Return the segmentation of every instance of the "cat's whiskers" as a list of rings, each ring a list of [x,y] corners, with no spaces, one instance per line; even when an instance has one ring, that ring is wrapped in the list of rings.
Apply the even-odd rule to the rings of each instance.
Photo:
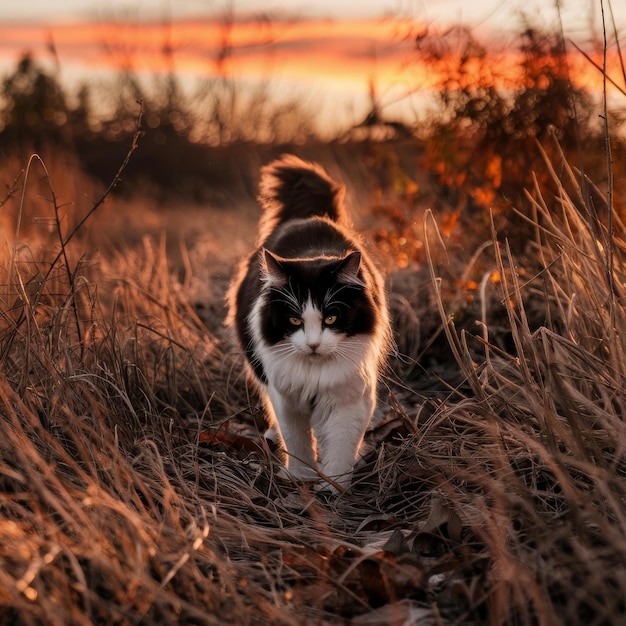
[[[286,342],[282,342],[269,347],[269,352],[274,355],[282,356],[284,354],[292,354],[296,351],[296,347],[291,343]]]
[[[354,285],[343,284],[337,285],[330,289],[325,296],[323,304],[324,308],[339,307],[344,307],[349,308],[349,305],[345,302],[341,300],[337,299],[338,295],[345,289],[353,289],[356,287]]]
[[[334,355],[337,360],[342,359],[350,362],[358,366],[362,361],[363,356],[361,352],[355,352],[351,353],[349,350],[341,349],[335,351]]]
[[[283,302],[288,306],[295,312],[300,313],[301,307],[298,298],[291,289],[283,288],[275,288],[271,291],[273,291],[273,298],[272,298],[274,302]]]

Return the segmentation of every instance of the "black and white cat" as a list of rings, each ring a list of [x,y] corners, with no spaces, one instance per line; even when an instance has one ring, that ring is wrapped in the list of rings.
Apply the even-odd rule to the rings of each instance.
[[[264,398],[269,421],[284,444],[289,472],[299,480],[317,480],[322,474],[343,487],[350,485],[351,474],[364,433],[375,409],[377,381],[389,349],[391,333],[383,281],[356,235],[349,229],[343,202],[344,188],[330,178],[319,166],[307,163],[293,156],[284,156],[262,169],[259,200],[264,210],[260,223],[257,248],[241,265],[229,291],[230,321],[235,325],[239,340]]]

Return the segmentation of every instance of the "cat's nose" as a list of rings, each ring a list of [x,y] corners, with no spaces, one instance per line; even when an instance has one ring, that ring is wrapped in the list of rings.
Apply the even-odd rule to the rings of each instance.
[[[317,350],[320,344],[320,342],[311,342],[307,344],[310,349],[312,353],[315,353]]]

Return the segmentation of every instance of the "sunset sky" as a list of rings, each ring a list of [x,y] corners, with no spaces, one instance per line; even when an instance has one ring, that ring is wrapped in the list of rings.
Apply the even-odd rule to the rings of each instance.
[[[0,9],[0,18],[6,21],[62,21],[73,19],[90,21],[125,16],[146,19],[168,16],[178,18],[217,13],[233,7],[238,13],[264,12],[269,14],[339,19],[402,15],[431,21],[476,23],[487,20],[495,25],[510,24],[522,10],[542,20],[553,19],[556,1],[544,0],[364,0],[317,0],[313,3],[306,0],[58,0],[28,0],[21,2],[11,2],[7,0]],[[600,0],[560,0],[564,19],[571,28],[586,27],[590,14],[598,12]],[[613,7],[616,17],[626,17],[626,9],[623,2],[614,0]]]
[[[414,37],[417,32],[442,32],[452,24],[469,24],[482,42],[498,41],[506,50],[506,32],[519,32],[522,8],[537,26],[557,25],[555,4],[544,0],[446,0],[428,1],[319,0],[312,4],[303,0],[281,1],[237,0],[233,2],[133,0],[28,0],[24,2],[2,2],[0,9],[0,73],[7,74],[26,50],[51,67],[68,83],[105,75],[124,66],[145,74],[163,71],[169,64],[184,79],[208,77],[220,72],[247,81],[270,80],[279,92],[293,88],[295,92],[319,95],[321,101],[341,101],[341,110],[352,107],[358,115],[366,110],[369,85],[375,83],[378,95],[392,103],[404,92],[426,89],[433,77],[428,68],[415,64]],[[564,0],[561,15],[566,35],[585,46],[600,29],[600,0]],[[225,63],[217,62],[225,38],[224,14],[232,6],[239,18],[228,35],[232,52]],[[585,84],[597,76],[576,52],[572,57],[574,79]],[[613,10],[618,24],[626,25],[626,2],[614,2]]]

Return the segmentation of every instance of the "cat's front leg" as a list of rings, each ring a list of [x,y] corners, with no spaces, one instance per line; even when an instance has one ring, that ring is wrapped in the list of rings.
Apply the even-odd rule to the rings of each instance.
[[[341,487],[346,488],[350,486],[352,476],[352,472],[365,431],[374,411],[375,401],[367,391],[360,397],[327,407],[322,407],[314,414],[313,421],[317,441],[320,464],[320,472],[331,479]]]
[[[290,397],[285,395],[270,385],[267,390],[272,410],[279,428],[281,438],[287,454],[286,465],[289,472],[294,478],[303,481],[313,481],[318,478],[314,439],[312,434],[310,408],[308,412],[301,404]]]

